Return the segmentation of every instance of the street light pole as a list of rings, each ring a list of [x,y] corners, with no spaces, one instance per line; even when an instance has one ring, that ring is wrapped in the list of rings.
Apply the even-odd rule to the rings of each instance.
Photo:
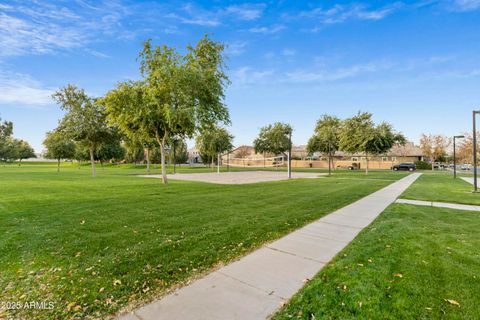
[[[291,179],[292,174],[291,169],[292,147],[292,132],[290,129],[289,134],[289,145],[288,162],[288,179]]]
[[[463,135],[453,136],[453,153],[454,169],[454,179],[456,179],[456,139],[464,138],[464,136]]]
[[[476,127],[476,114],[480,114],[480,111],[474,111],[472,112],[473,118],[473,156],[474,176],[474,192],[478,192],[477,175],[477,146]]]

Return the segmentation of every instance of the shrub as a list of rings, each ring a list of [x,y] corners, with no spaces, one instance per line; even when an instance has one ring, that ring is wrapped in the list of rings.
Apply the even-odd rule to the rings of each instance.
[[[424,161],[417,161],[416,163],[415,161],[416,168],[420,170],[426,170],[431,169],[431,164]]]

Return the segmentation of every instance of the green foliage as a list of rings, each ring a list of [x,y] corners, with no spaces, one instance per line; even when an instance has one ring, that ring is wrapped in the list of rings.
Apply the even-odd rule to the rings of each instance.
[[[314,134],[310,139],[307,146],[307,152],[311,154],[317,152],[321,152],[329,155],[333,153],[338,150],[339,146],[339,135],[342,123],[341,120],[334,116],[326,115],[322,115],[320,119],[317,122]]]
[[[0,142],[1,142],[12,136],[13,132],[13,123],[9,121],[5,121],[1,122],[1,117],[0,119]]]
[[[128,163],[135,163],[143,162],[145,159],[145,150],[142,144],[141,145],[138,141],[134,141],[127,139],[125,142],[125,147],[126,151],[125,156],[125,161]]]
[[[277,122],[261,128],[258,137],[253,141],[255,152],[260,153],[272,153],[276,155],[287,152],[290,148],[290,137],[293,131],[292,127],[288,124]]]
[[[406,140],[402,134],[393,131],[393,129],[391,125],[385,122],[377,125],[373,122],[371,113],[364,112],[360,112],[355,116],[345,120],[339,135],[340,138],[339,145],[340,150],[352,153],[364,153],[367,157],[367,164],[366,171],[368,174],[368,155],[377,155],[386,153],[396,144],[404,144]]]
[[[56,159],[59,163],[61,159],[72,159],[75,157],[76,147],[74,142],[70,139],[61,131],[55,130],[47,133],[46,137],[43,143],[47,150],[44,156],[48,159]],[[57,167],[57,171],[59,171],[59,164]]]
[[[428,170],[432,168],[431,164],[424,161],[416,161],[415,164],[417,169],[420,170]]]
[[[229,80],[224,71],[224,62],[222,54],[225,45],[212,41],[206,36],[199,41],[195,47],[188,45],[186,55],[181,55],[173,48],[164,45],[153,48],[150,40],[146,41],[143,50],[139,53],[140,70],[143,77],[143,81],[121,83],[104,98],[110,120],[118,125],[125,133],[140,132],[142,137],[146,139],[155,139],[160,147],[163,182],[168,183],[164,164],[165,152],[170,137],[192,137],[196,132],[209,128],[218,123],[230,123],[228,110],[224,103],[224,89]]]
[[[119,140],[116,140],[100,145],[95,154],[95,159],[103,163],[108,161],[119,162],[125,158],[126,153],[125,149],[121,144]]]
[[[373,122],[371,113],[363,112],[364,113],[359,112],[356,116],[346,119],[340,133],[340,142],[339,146],[342,151],[354,153],[362,152],[366,154],[373,154],[375,155],[387,153],[395,144],[404,144],[406,140],[402,134],[394,132],[392,126],[389,124],[384,122],[378,125]]]
[[[90,156],[92,167],[92,175],[95,176],[95,164],[94,160],[95,152],[100,145],[109,142],[118,135],[113,127],[109,126],[106,121],[106,114],[104,106],[99,103],[99,100],[87,96],[83,89],[79,89],[73,85],[69,85],[60,89],[52,95],[53,98],[66,113],[61,121],[58,129],[68,137],[75,141],[80,142],[89,148]]]
[[[23,140],[18,140],[17,148],[18,150],[18,157],[17,157],[20,161],[24,159],[35,158],[36,158],[36,156],[34,150],[30,145],[29,143]]]
[[[27,159],[36,157],[33,148],[26,141],[13,138],[13,123],[8,121],[1,122],[1,117],[0,119],[0,161],[10,161]]]
[[[196,146],[199,151],[201,156],[204,163],[209,163],[212,161],[216,161],[217,155],[230,151],[233,147],[233,136],[225,128],[214,126],[207,129],[202,132],[196,139]]]
[[[170,138],[168,143],[169,147],[168,158],[171,164],[172,162],[173,164],[173,160],[175,157],[175,163],[179,164],[183,164],[188,162],[188,154],[187,145],[184,139]],[[175,149],[175,153],[174,155],[174,151]]]

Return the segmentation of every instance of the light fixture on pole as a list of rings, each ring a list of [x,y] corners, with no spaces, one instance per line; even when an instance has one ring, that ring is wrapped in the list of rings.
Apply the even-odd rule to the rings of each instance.
[[[463,135],[458,135],[453,137],[453,153],[454,171],[454,179],[456,179],[456,139],[461,139],[466,137]]]
[[[473,159],[474,179],[474,192],[478,192],[477,175],[477,141],[476,122],[476,115],[480,113],[480,111],[474,111],[472,112],[473,118]]]

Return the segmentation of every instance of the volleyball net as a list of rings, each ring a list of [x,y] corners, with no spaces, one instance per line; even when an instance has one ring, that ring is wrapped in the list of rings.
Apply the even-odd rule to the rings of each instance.
[[[222,164],[224,165],[228,165],[232,167],[259,168],[264,168],[268,167],[272,168],[286,166],[286,160],[284,156],[276,156],[278,157],[258,158],[235,158],[223,159]]]

